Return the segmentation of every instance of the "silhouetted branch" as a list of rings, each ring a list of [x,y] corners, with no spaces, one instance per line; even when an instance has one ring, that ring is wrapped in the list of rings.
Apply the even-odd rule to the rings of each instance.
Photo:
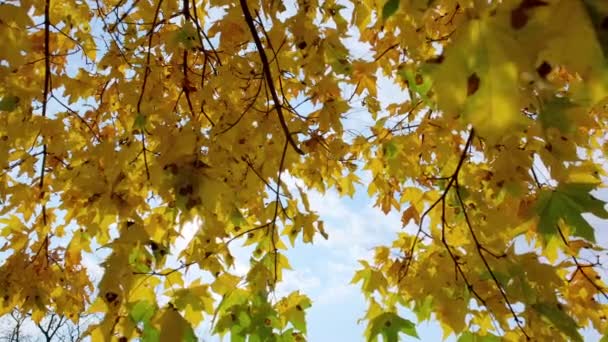
[[[257,31],[254,25],[254,21],[247,4],[247,0],[239,0],[246,21],[259,54],[263,68],[263,71],[267,81],[268,88],[269,88],[280,123],[288,142],[297,153],[304,156],[304,153],[296,144],[292,137],[284,117],[281,103],[280,103],[271,72],[269,62],[260,39],[257,33]]]

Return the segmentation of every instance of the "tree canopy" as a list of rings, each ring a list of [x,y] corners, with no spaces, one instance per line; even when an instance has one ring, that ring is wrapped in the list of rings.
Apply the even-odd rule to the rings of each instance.
[[[397,341],[400,336],[417,336],[416,323],[433,319],[439,321],[446,336],[453,333],[463,341],[582,340],[581,327],[607,332],[608,297],[596,234],[588,214],[608,219],[604,203],[593,194],[604,185],[608,86],[608,2],[601,0],[283,0],[1,0],[0,5],[0,283],[0,315],[16,308],[40,321],[50,311],[76,320],[82,313],[103,313],[103,320],[87,329],[93,341],[126,340],[162,341],[195,340],[194,329],[204,320],[212,321],[214,333],[239,341],[303,341],[306,337],[306,310],[314,303],[300,290],[279,299],[271,295],[290,265],[285,250],[330,237],[317,213],[311,210],[307,194],[312,190],[352,196],[356,185],[363,185],[383,213],[401,212],[403,227],[391,245],[376,247],[373,260],[363,260],[353,279],[370,305],[365,315],[367,340]],[[83,254],[94,249],[108,250],[102,280],[93,283],[83,265]],[[198,230],[179,256],[170,250],[185,222],[197,222]],[[253,246],[247,275],[235,275],[233,251],[243,245]],[[407,100],[382,100],[381,81],[396,85]],[[349,121],[355,111],[373,124],[355,128]],[[194,282],[184,282],[184,273],[195,269],[200,275]],[[415,312],[417,322],[402,317],[403,309]],[[179,265],[166,263],[171,255]]]

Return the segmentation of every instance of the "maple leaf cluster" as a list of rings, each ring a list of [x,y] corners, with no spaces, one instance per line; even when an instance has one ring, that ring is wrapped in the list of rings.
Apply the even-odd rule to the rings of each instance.
[[[418,322],[438,319],[446,336],[455,333],[461,341],[582,340],[580,329],[588,326],[602,333],[608,330],[608,297],[596,233],[587,213],[606,220],[608,212],[594,191],[604,186],[608,87],[608,2],[601,0],[389,0],[385,1],[137,0],[9,0],[0,2],[0,310],[0,316],[16,308],[39,322],[50,311],[74,320],[85,312],[104,314],[86,333],[95,341],[135,339],[165,341],[196,340],[195,329],[205,320],[212,322],[214,333],[239,341],[303,341],[307,335],[305,311],[315,303],[298,290],[278,299],[272,293],[290,265],[285,252],[299,241],[312,244],[315,238],[331,238],[306,197],[310,191],[333,191],[350,196],[362,185],[382,212],[400,211],[404,228],[390,246],[377,246],[373,260],[363,260],[353,279],[368,302],[366,339],[396,342],[401,334],[417,337],[415,323],[400,316],[404,309],[414,312]],[[102,279],[93,282],[83,263],[84,255],[105,250]],[[253,247],[247,274],[236,274],[234,251],[244,245]],[[186,222],[198,223],[193,237],[179,253],[172,250]],[[381,82],[395,86],[406,100],[383,95]],[[354,115],[372,124],[351,128]]]

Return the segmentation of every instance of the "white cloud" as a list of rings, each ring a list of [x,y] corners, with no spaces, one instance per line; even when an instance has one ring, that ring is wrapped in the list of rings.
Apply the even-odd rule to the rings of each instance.
[[[323,283],[322,292],[314,296],[314,304],[321,305],[330,305],[342,302],[360,301],[362,297],[358,289],[356,284],[349,284],[355,271],[355,264],[332,261],[328,261],[326,271],[327,273]]]
[[[342,284],[337,284],[329,287],[319,296],[313,302],[314,304],[321,305],[331,305],[342,302],[348,302],[359,301],[363,298],[361,292],[354,285]]]
[[[82,253],[82,264],[86,269],[91,281],[94,283],[100,281],[104,273],[104,269],[99,265],[103,262],[99,255],[87,253]]]
[[[330,238],[326,240],[318,240],[317,244],[331,250],[336,254],[345,256],[349,259],[358,259],[368,257],[375,246],[388,243],[395,238],[395,234],[401,226],[400,219],[397,213],[393,212],[386,215],[377,208],[373,208],[373,200],[367,199],[361,201],[362,195],[357,195],[353,201],[341,197],[334,191],[329,191],[324,195],[314,192],[309,195],[312,209],[316,211],[325,222],[325,226]],[[364,189],[358,189],[360,194]]]
[[[196,220],[194,221],[185,223],[182,227],[179,238],[177,237],[173,245],[172,250],[172,254],[179,255],[188,245],[191,241],[198,230],[200,223]]]
[[[279,298],[285,296],[294,291],[298,290],[302,293],[312,293],[319,289],[322,282],[317,271],[313,271],[309,268],[288,270],[283,271],[283,281],[277,285],[276,293]]]

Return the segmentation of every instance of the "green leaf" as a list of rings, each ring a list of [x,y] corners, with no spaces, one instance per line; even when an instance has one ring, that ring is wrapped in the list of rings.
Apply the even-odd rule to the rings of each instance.
[[[573,127],[572,126],[567,112],[568,110],[577,107],[569,99],[561,97],[555,97],[547,102],[543,107],[539,114],[539,118],[541,123],[544,128],[548,128],[553,127],[558,129],[562,132],[566,133],[571,131]]]
[[[279,310],[283,315],[293,326],[295,328],[302,332],[306,333],[307,327],[305,317],[305,310],[311,307],[312,303],[308,297],[299,293],[299,291],[295,291],[288,296],[281,300],[278,305],[280,309]]]
[[[427,68],[415,69],[413,65],[409,65],[404,63],[398,67],[397,73],[401,78],[403,80],[407,82],[408,89],[414,94],[411,94],[412,98],[416,95],[422,100],[429,105],[433,105],[431,100],[428,94],[432,87],[432,82],[431,77],[427,74],[425,69],[429,69]]]
[[[386,158],[390,160],[395,158],[398,152],[398,148],[397,147],[393,141],[389,141],[384,144],[383,152],[386,157]]]
[[[134,128],[142,130],[145,128],[146,122],[146,117],[144,114],[140,113],[138,113],[135,119],[133,126]]]
[[[234,226],[243,226],[247,224],[247,222],[245,218],[237,207],[233,207],[229,217],[231,222]]]
[[[2,98],[0,101],[0,111],[5,111],[10,112],[16,109],[18,105],[20,100],[19,97],[15,96],[9,96]]]
[[[421,301],[417,301],[413,311],[416,314],[418,322],[420,322],[431,318],[431,316],[433,308],[433,297],[431,296],[427,296]]]
[[[355,284],[362,281],[362,285],[361,288],[365,296],[369,296],[375,292],[375,291],[384,292],[387,285],[387,281],[383,274],[379,271],[371,268],[366,262],[362,262],[360,261],[364,267],[364,268],[357,271],[356,272],[351,281],[351,284]]]
[[[133,248],[130,253],[129,256],[129,264],[133,267],[135,271],[140,272],[145,272],[143,273],[149,272],[151,271],[150,267],[144,262],[146,259],[146,253],[148,252],[143,252],[138,248]]]
[[[231,333],[230,337],[230,341],[233,342],[244,342],[246,341],[246,337],[245,336],[233,333]],[[253,339],[253,336],[252,337]]]
[[[183,44],[186,49],[190,49],[197,44],[197,34],[195,26],[190,21],[186,21],[182,28],[177,31],[175,35],[175,40],[179,43]]]
[[[135,322],[140,323],[138,322],[148,323],[155,313],[157,308],[155,304],[150,302],[146,300],[140,300],[133,305],[129,313],[130,318]]]
[[[559,307],[559,304],[554,304],[538,303],[532,305],[532,308],[536,310],[539,314],[545,318],[554,326],[574,341],[583,341],[582,337],[578,331],[579,327],[573,319]]]
[[[560,184],[554,191],[543,191],[540,196],[536,208],[536,210],[540,218],[538,226],[539,231],[547,241],[558,232],[557,225],[561,218],[571,229],[572,235],[580,237],[592,242],[595,242],[594,232],[593,228],[582,216],[582,212],[589,212],[601,218],[608,218],[608,212],[604,207],[604,202],[592,196],[589,192],[595,188],[594,184],[572,183]]]
[[[383,7],[382,14],[383,20],[385,20],[392,16],[398,9],[399,8],[400,0],[388,0]]]
[[[491,334],[483,335],[479,335],[475,333],[470,332],[466,332],[462,334],[461,335],[457,341],[460,342],[500,342],[501,340],[499,337]]]
[[[188,288],[184,288],[174,291],[173,292],[173,303],[175,307],[181,310],[185,309],[189,307],[196,311],[206,311],[207,313],[211,313],[209,296],[210,296],[207,285],[192,285]]]
[[[590,192],[596,188],[596,184],[576,183],[568,183],[556,190],[566,195],[574,202],[573,204],[580,208],[582,212],[589,212],[601,218],[608,219],[608,212],[605,208],[605,202],[598,199],[591,195]]]
[[[386,312],[377,316],[373,319],[371,321],[366,332],[367,337],[367,341],[377,341],[377,336],[381,334],[384,342],[394,342],[399,341],[399,333],[403,333],[412,337],[419,338],[416,331],[414,323],[397,315],[397,314],[390,312]]]
[[[142,335],[142,337],[141,341],[144,342],[159,342],[160,340],[160,334],[159,330],[155,328],[149,323],[145,323]]]

